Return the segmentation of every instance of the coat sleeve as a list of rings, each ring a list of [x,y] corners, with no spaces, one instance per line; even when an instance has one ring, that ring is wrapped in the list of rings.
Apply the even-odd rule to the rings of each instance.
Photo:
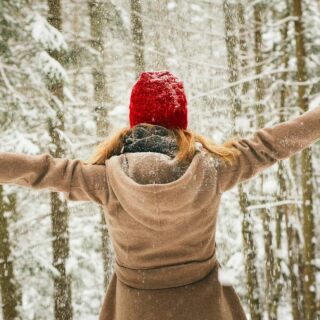
[[[105,167],[104,165],[97,165],[85,164],[77,159],[72,160],[52,157],[48,152],[40,155],[31,155],[7,152],[0,152],[0,184],[12,184],[27,187],[34,189],[48,189],[55,192],[63,192],[68,200],[81,201],[92,201],[102,205],[106,204],[108,194]]]
[[[250,136],[246,138],[242,138],[232,144],[240,152],[233,165],[229,165],[221,160],[218,170],[218,188],[220,193],[228,190],[235,186],[236,184],[247,180],[269,167],[278,161],[287,158],[304,149],[320,139],[320,107],[317,107],[291,119],[271,127],[266,127],[258,130]]]

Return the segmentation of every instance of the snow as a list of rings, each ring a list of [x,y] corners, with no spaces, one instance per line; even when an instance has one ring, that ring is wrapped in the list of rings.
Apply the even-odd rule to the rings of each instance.
[[[32,30],[32,34],[35,40],[39,42],[43,45],[45,49],[58,50],[67,50],[68,46],[61,33],[56,29],[49,24],[45,18],[38,14],[34,14],[33,19],[33,25],[31,26]]]
[[[167,5],[168,10],[172,10],[176,8],[177,5],[176,2],[171,1],[171,3],[170,1]]]
[[[47,52],[44,51],[39,54],[39,68],[41,68],[44,74],[48,75],[50,78],[60,80],[66,82],[68,81],[68,77],[66,72],[59,62],[52,58]]]
[[[221,285],[226,286],[231,286],[233,285],[235,281],[235,277],[234,270],[223,269],[219,269],[218,278]]]
[[[311,110],[315,108],[320,106],[320,94],[318,95],[316,95],[310,102],[310,108]]]
[[[200,12],[202,12],[202,10],[201,6],[200,6],[196,4],[191,4],[190,7],[193,11]]]
[[[62,112],[65,122],[64,130],[55,130],[63,141],[67,158],[87,159],[97,142],[107,137],[97,137],[97,117],[92,70],[101,64],[99,71],[104,71],[106,82],[108,119],[103,125],[110,134],[128,124],[130,89],[137,78],[131,32],[131,15],[129,1],[111,1],[120,14],[124,32],[110,31],[117,22],[111,19],[103,35],[105,53],[101,54],[91,46],[92,38],[87,6],[75,1],[62,1],[62,33],[47,22],[47,2],[16,2],[6,1],[4,17],[14,31],[3,44],[9,48],[0,58],[0,151],[6,151],[37,154],[55,149],[48,131],[48,117],[55,118],[57,111]],[[170,1],[159,7],[159,1],[142,1],[142,13],[145,42],[144,49],[146,71],[170,70],[183,80],[189,104],[189,129],[210,138],[218,145],[230,137],[233,129],[246,133],[257,129],[257,105],[264,102],[265,108],[263,114],[266,126],[273,126],[279,122],[281,86],[285,85],[285,118],[288,119],[301,112],[298,99],[298,89],[303,84],[296,79],[296,66],[293,16],[285,17],[285,2],[272,1],[267,5],[273,10],[263,15],[263,51],[265,60],[261,74],[256,74],[252,12],[254,3],[245,0],[246,35],[248,40],[247,56],[236,47],[237,58],[245,57],[248,65],[240,68],[240,77],[231,84],[226,49],[223,1]],[[246,213],[249,217],[256,254],[255,263],[259,287],[254,294],[260,298],[262,313],[267,317],[265,294],[266,282],[265,271],[265,240],[261,209],[267,208],[270,213],[270,228],[274,258],[280,258],[281,270],[280,284],[283,288],[278,311],[278,318],[291,320],[290,275],[289,254],[296,259],[299,252],[303,253],[304,231],[303,227],[301,154],[297,153],[296,173],[289,158],[283,162],[287,193],[284,198],[278,199],[279,184],[276,165],[265,173],[262,187],[258,177],[242,184],[249,201]],[[12,193],[17,196],[16,212],[8,211],[2,215],[7,218],[16,279],[22,291],[21,319],[54,319],[53,277],[59,273],[52,265],[52,244],[50,192],[3,185],[4,203]],[[100,208],[90,203],[68,202],[70,253],[66,261],[66,269],[72,280],[72,301],[75,319],[96,319],[105,292],[102,250]],[[244,215],[239,206],[238,188],[223,194],[217,220],[216,240],[218,260],[223,268],[218,273],[221,285],[234,287],[240,298],[249,317],[242,223]],[[315,0],[304,7],[304,17],[309,88],[306,93],[311,111],[320,105],[319,82],[319,37],[315,37],[320,27],[319,7]],[[319,143],[312,147],[313,167],[313,202],[315,234],[312,238],[316,253],[316,283],[310,286],[320,298],[320,241],[320,199],[318,190],[320,186]],[[292,252],[288,252],[285,214],[281,222],[281,248],[276,248],[276,214],[279,208],[287,210],[288,225],[297,233],[299,245],[295,239]],[[283,66],[280,29],[289,21],[288,48],[289,56],[288,66]],[[48,89],[47,83],[51,80],[64,81],[64,101],[58,101]],[[231,101],[236,97],[241,99],[242,110],[233,123]],[[259,78],[265,81],[265,96],[257,102],[256,87]],[[67,57],[61,64],[48,54],[48,50],[61,50]],[[113,244],[109,242],[109,275],[113,273],[114,251]],[[299,280],[304,278],[296,263],[293,270]],[[289,140],[285,138],[278,141],[287,149]],[[250,84],[247,94],[243,92],[243,85]],[[59,194],[59,199],[64,200],[63,194]],[[10,9],[12,3],[18,6]]]

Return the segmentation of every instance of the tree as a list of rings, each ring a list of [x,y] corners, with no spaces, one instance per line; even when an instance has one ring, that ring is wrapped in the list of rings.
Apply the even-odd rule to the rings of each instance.
[[[19,314],[18,313],[17,308],[21,303],[21,294],[20,289],[17,284],[15,278],[14,271],[14,267],[11,254],[12,253],[8,227],[8,213],[15,213],[16,208],[16,203],[15,194],[12,194],[8,197],[9,201],[5,201],[4,196],[3,188],[4,187],[0,186],[0,286],[2,302],[2,311],[4,320],[9,320],[18,318]]]
[[[66,270],[66,263],[69,256],[69,235],[68,224],[69,214],[66,201],[61,199],[60,195],[55,192],[51,192],[51,208],[52,228],[53,242],[52,240],[53,252],[53,265],[59,272],[59,276],[54,277],[54,307],[55,319],[63,320],[72,319],[72,313],[71,277]],[[56,113],[56,117],[48,119],[49,134],[52,140],[52,146],[49,153],[54,157],[65,157],[66,151],[61,134],[64,130],[64,112],[63,108],[64,94],[64,80],[59,76],[54,75],[48,78],[48,87],[52,95],[52,100],[51,104]],[[61,4],[60,0],[48,0],[48,23],[61,32],[62,29]],[[49,55],[61,65],[63,61],[63,50],[55,49],[49,49]]]
[[[132,38],[134,51],[135,73],[138,78],[139,74],[145,70],[144,45],[143,27],[142,20],[142,8],[140,0],[130,0],[131,10],[131,24]]]
[[[255,264],[256,254],[256,250],[253,237],[253,228],[249,212],[247,208],[249,204],[248,196],[244,191],[242,184],[238,184],[239,202],[242,215],[242,228],[246,275],[247,289],[247,296],[252,320],[257,320],[261,319],[261,310],[259,298],[259,284],[257,276],[257,270]],[[239,80],[239,67],[236,52],[238,41],[236,34],[234,16],[236,7],[225,0],[223,4],[226,37],[227,57],[229,72],[229,82],[232,84]],[[232,118],[234,122],[234,134],[238,133],[235,127],[235,120],[241,111],[241,101],[239,89],[236,85],[231,88]],[[242,48],[246,46],[243,41],[242,43]]]
[[[97,113],[96,119],[97,127],[97,135],[101,140],[109,134],[108,111],[108,106],[111,100],[106,81],[106,76],[104,71],[105,61],[104,57],[105,53],[104,33],[106,28],[106,18],[107,8],[106,3],[93,0],[88,1],[90,20],[91,42],[92,47],[95,51],[97,56],[96,62],[92,68],[92,72],[94,88],[94,99],[96,103],[96,107],[95,109]],[[110,255],[108,243],[109,241],[109,236],[105,219],[104,212],[101,207],[100,211],[101,219],[102,249],[102,251],[104,274],[104,286],[107,287],[109,283]]]
[[[11,243],[9,233],[7,212],[13,211],[15,202],[14,201],[14,194],[11,195],[9,204],[5,199],[4,191],[2,186],[0,186],[0,287],[2,302],[2,312],[4,320],[14,319],[19,316],[16,308],[21,302],[14,274],[14,268],[11,253]],[[1,58],[6,58],[9,50],[8,45],[8,41],[10,37],[10,27],[4,16],[4,3],[0,0],[1,28],[1,33],[0,52]]]
[[[293,224],[291,215],[295,217],[297,216],[296,206],[287,204],[282,206],[277,206],[277,222],[276,229],[281,229],[279,219],[283,215],[285,220],[288,254],[288,259],[291,296],[291,307],[293,320],[298,320],[302,318],[301,313],[301,308],[299,302],[299,294],[300,296],[299,283],[295,271],[298,266],[298,262],[296,258],[296,252],[299,251],[295,247],[300,244],[296,244],[296,235],[297,231]],[[284,200],[289,196],[290,190],[286,181],[285,170],[285,166],[283,161],[279,161],[278,165],[277,178],[279,182],[279,193],[277,198],[278,202]],[[282,51],[281,65],[287,70],[289,62],[288,37],[289,22],[288,21],[280,28],[281,38],[281,53]],[[284,72],[281,75],[282,84],[280,91],[280,97],[279,120],[281,122],[285,121],[286,102],[288,93],[288,89],[285,83],[288,77],[288,73]],[[285,13],[281,17],[286,19],[289,15],[288,1],[286,1]],[[282,240],[277,238],[277,247],[279,247],[278,243]]]
[[[148,13],[153,14],[152,19],[156,19],[162,24],[158,24],[150,30],[151,32],[152,40],[154,44],[155,51],[153,56],[154,60],[152,61],[154,70],[164,70],[168,69],[166,59],[166,49],[168,34],[168,29],[163,27],[162,23],[164,23],[168,20],[168,9],[167,11],[168,0],[157,0],[148,3]]]
[[[15,130],[22,129],[18,122],[20,120],[19,113],[28,108],[29,96],[24,94],[21,89],[26,81],[28,90],[32,92],[34,83],[29,76],[34,72],[34,67],[31,63],[29,70],[30,74],[26,72],[21,77],[21,71],[24,59],[29,59],[31,53],[29,49],[21,45],[25,41],[32,42],[30,35],[26,30],[27,22],[24,15],[16,14],[27,4],[23,1],[20,3],[0,0],[0,57],[1,63],[0,70],[0,117],[1,139],[3,141],[2,148],[8,141],[7,137]],[[10,237],[10,231],[13,221],[12,217],[17,215],[17,198],[15,192],[6,193],[5,189],[0,184],[0,288],[2,304],[2,316],[4,320],[19,319],[21,316],[18,311],[18,307],[21,307],[22,301],[22,294],[20,285],[17,281],[15,273],[15,268],[17,261],[14,261],[14,238]],[[9,126],[14,123],[15,125],[13,131]],[[37,106],[35,99],[33,108]],[[19,56],[24,58],[18,59]],[[15,70],[12,72],[7,70]]]
[[[270,320],[277,319],[277,312],[280,295],[281,286],[279,283],[279,279],[281,271],[279,258],[275,259],[275,256],[273,248],[273,237],[270,229],[271,219],[271,213],[269,208],[263,208],[260,210],[262,218],[264,231],[265,263],[265,273],[266,277],[265,284],[265,294],[268,316]],[[265,61],[264,60],[263,51],[262,32],[264,9],[261,3],[256,3],[253,8],[254,22],[254,40],[255,70],[257,78],[255,85],[255,99],[257,104],[256,115],[258,128],[261,128],[265,126],[265,104],[263,101],[266,93],[266,85],[262,75]],[[276,248],[279,249],[281,244],[281,221],[282,215],[278,214],[276,217]],[[260,174],[260,192],[263,196],[263,189],[264,175]]]
[[[313,195],[312,174],[313,170],[312,165],[312,157],[311,146],[302,151],[301,167],[302,177],[302,190],[303,194],[302,199],[303,224],[304,246],[304,275],[303,280],[305,320],[312,320],[316,318],[316,293],[315,270],[314,262],[315,258],[315,237],[314,224],[313,201]],[[300,82],[298,86],[298,104],[302,112],[307,111],[309,107],[308,88],[307,82],[308,78],[306,63],[306,55],[303,23],[302,18],[302,0],[293,0],[293,15],[297,18],[294,23],[295,27],[295,32],[297,72],[296,77],[297,81]]]

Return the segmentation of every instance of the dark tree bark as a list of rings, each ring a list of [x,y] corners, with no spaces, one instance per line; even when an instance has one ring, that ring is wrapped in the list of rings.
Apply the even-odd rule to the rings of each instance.
[[[0,184],[0,285],[2,304],[2,310],[3,320],[10,320],[19,318],[19,314],[17,310],[17,306],[21,305],[21,293],[20,288],[17,283],[14,274],[14,267],[11,255],[12,250],[8,227],[8,219],[5,214],[9,212],[14,213],[15,211],[16,203],[16,199],[14,194],[9,195],[9,202],[4,200],[3,188]]]
[[[12,244],[9,235],[9,223],[8,218],[6,215],[8,212],[15,213],[16,201],[15,194],[10,194],[8,198],[10,200],[5,200],[5,198],[2,185],[0,185],[0,288],[2,304],[2,314],[3,320],[19,319],[19,314],[17,310],[17,306],[21,305],[21,293],[20,288],[16,281],[14,273],[14,264],[11,256],[12,248]],[[6,60],[9,42],[11,36],[8,24],[4,17],[5,5],[9,5],[2,0],[0,0],[0,30],[1,34],[0,43],[0,54],[2,59]]]
[[[256,260],[256,249],[253,237],[253,232],[252,219],[249,212],[247,208],[250,204],[247,194],[243,190],[242,184],[239,184],[238,189],[240,199],[239,200],[241,211],[243,215],[242,226],[242,232],[244,245],[246,278],[247,282],[247,290],[248,302],[251,316],[252,320],[262,320],[261,312],[261,308],[259,296],[259,284],[257,274],[257,269],[255,264]]]
[[[66,200],[61,200],[60,194],[51,191],[51,208],[52,230],[53,240],[52,244],[53,248],[53,265],[59,272],[59,276],[54,277],[54,311],[55,319],[60,320],[67,320],[72,319],[73,315],[72,306],[71,281],[71,276],[66,273],[66,261],[69,256],[69,231],[68,226],[69,214]],[[54,157],[64,157],[66,153],[62,139],[58,132],[64,132],[64,118],[63,111],[59,104],[64,102],[64,95],[63,90],[64,84],[61,79],[54,79],[50,78],[48,81],[48,87],[54,98],[51,105],[56,112],[56,118],[48,118],[49,132],[54,147],[50,149],[50,154]],[[49,9],[48,16],[48,22],[59,31],[62,31],[61,5],[60,0],[48,0],[48,5]],[[63,60],[63,52],[60,50],[50,50],[49,54],[62,65]],[[58,99],[59,103],[55,103]]]
[[[295,234],[297,231],[292,224],[290,217],[290,215],[297,216],[296,206],[292,205],[284,205],[277,208],[277,229],[280,228],[280,217],[284,216],[285,220],[285,230],[287,239],[289,271],[290,273],[289,277],[291,296],[291,307],[293,320],[297,320],[301,319],[301,308],[299,304],[299,283],[295,271],[298,266],[298,259],[296,259],[296,253],[299,248],[297,250],[297,245],[295,241]],[[277,200],[280,201],[284,200],[289,196],[289,192],[285,176],[285,167],[283,161],[279,161],[277,174],[279,185],[279,195]],[[281,29],[281,47],[282,55],[281,64],[286,69],[288,68],[289,60],[289,54],[287,45],[288,33],[288,23],[287,21]],[[283,83],[281,87],[280,96],[279,123],[286,121],[285,115],[286,105],[287,89],[285,82],[287,79],[287,72],[282,72],[281,79]],[[287,12],[283,18],[289,16],[289,12]],[[277,247],[279,246],[278,243],[281,239],[277,239]],[[287,2],[287,10],[289,9]]]
[[[94,98],[96,102],[96,107],[95,109],[97,113],[96,119],[97,129],[97,135],[101,140],[109,134],[108,107],[111,102],[111,98],[108,92],[108,88],[107,84],[106,75],[104,71],[105,61],[105,45],[103,36],[106,28],[106,20],[105,18],[107,9],[106,4],[95,0],[88,0],[90,20],[91,42],[92,48],[99,54],[98,61],[93,68],[92,73],[94,85]],[[104,276],[104,286],[106,289],[110,281],[109,272],[111,267],[109,247],[108,244],[110,240],[103,210],[100,207],[100,213],[101,219],[100,226],[102,239],[102,252]]]
[[[278,318],[277,314],[280,297],[281,286],[279,282],[281,271],[280,267],[281,265],[280,258],[275,256],[273,242],[273,236],[270,227],[271,217],[271,213],[269,209],[263,208],[261,212],[263,223],[265,250],[265,276],[266,280],[265,287],[266,289],[265,294],[268,316],[269,320],[275,320]],[[264,59],[262,47],[262,28],[264,21],[263,19],[264,9],[261,3],[256,3],[254,6],[254,52],[256,65],[255,68],[255,72],[258,77],[255,84],[255,95],[257,103],[256,115],[258,128],[261,128],[265,126],[265,105],[262,100],[265,98],[266,86],[265,82],[261,75],[262,75],[264,67]],[[280,250],[281,240],[281,224],[282,216],[279,212],[276,215],[276,240],[276,248]],[[261,195],[262,195],[264,175],[260,174]]]
[[[303,218],[304,252],[304,273],[303,277],[304,299],[304,304],[305,320],[312,320],[316,319],[316,292],[315,269],[314,260],[315,262],[315,235],[314,224],[313,201],[313,196],[312,174],[313,170],[312,165],[312,159],[311,146],[302,151],[301,159],[302,163],[301,171],[302,173],[302,183],[303,201],[302,206]],[[308,87],[306,83],[308,79],[306,63],[305,59],[306,55],[303,23],[302,20],[302,0],[293,0],[293,15],[297,18],[294,23],[295,27],[296,54],[297,70],[297,79],[300,83],[298,87],[298,103],[301,110],[303,112],[307,111],[309,107],[309,100],[307,91]]]
[[[238,188],[240,209],[243,217],[242,226],[242,230],[244,249],[247,289],[247,294],[251,317],[254,320],[260,320],[261,316],[259,296],[259,285],[257,275],[257,270],[255,265],[256,257],[256,250],[252,232],[253,228],[250,215],[247,209],[249,202],[247,194],[244,192],[242,184],[238,184]],[[236,7],[232,5],[230,5],[228,1],[224,1],[223,5],[226,37],[227,57],[229,73],[229,82],[233,83],[239,80],[239,70],[238,59],[236,53],[236,49],[238,45],[238,40],[236,33],[234,15]],[[234,85],[231,89],[232,118],[234,123],[233,135],[238,133],[235,127],[235,120],[237,116],[241,114],[241,104],[239,88]],[[243,41],[242,45],[245,45]]]
[[[248,51],[248,47],[245,34],[247,30],[246,25],[244,7],[243,3],[239,0],[238,4],[237,5],[237,14],[239,29],[239,34],[240,34],[239,38],[240,60],[241,72],[242,76],[247,76],[248,72],[248,70],[245,71],[248,65],[248,56],[247,58]],[[242,95],[246,95],[248,91],[250,86],[250,82],[248,81],[243,84],[242,89]]]

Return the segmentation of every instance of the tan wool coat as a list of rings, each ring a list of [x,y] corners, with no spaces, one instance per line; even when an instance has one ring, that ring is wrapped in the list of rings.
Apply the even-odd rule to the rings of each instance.
[[[103,206],[107,224],[115,252],[115,265],[113,274],[101,307],[99,320],[241,320],[246,318],[239,299],[232,286],[226,286],[220,283],[218,277],[220,266],[216,259],[215,239],[217,215],[222,193],[232,188],[238,183],[249,179],[278,161],[289,157],[320,139],[320,106],[288,121],[258,130],[249,137],[240,139],[234,145],[240,152],[239,158],[231,167],[199,147],[192,161],[181,171],[177,170],[177,163],[167,155],[153,152],[127,153],[112,157],[106,161],[104,165],[89,165],[77,160],[54,158],[47,153],[37,156],[5,152],[0,152],[0,183],[14,184],[37,189],[46,189],[64,193],[68,200],[91,201]]]

